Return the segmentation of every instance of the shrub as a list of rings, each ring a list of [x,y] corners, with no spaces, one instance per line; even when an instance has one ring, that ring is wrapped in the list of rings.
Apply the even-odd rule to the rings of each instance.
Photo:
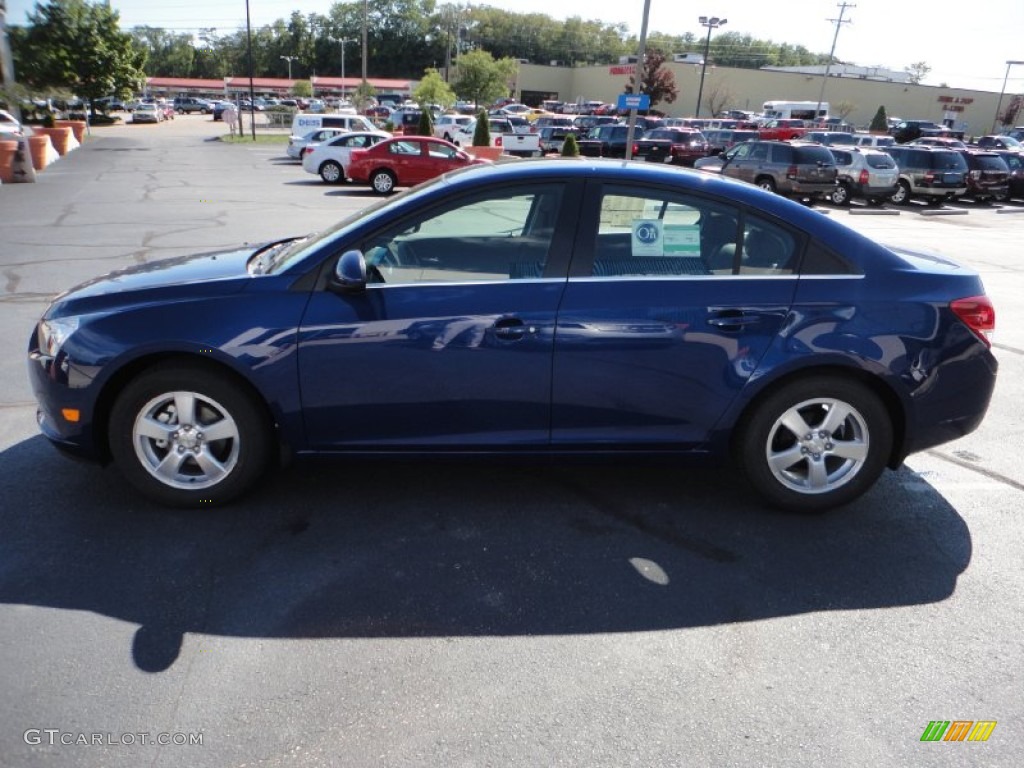
[[[879,107],[869,126],[869,131],[886,131],[888,128],[888,123],[886,111],[884,105]]]
[[[491,144],[488,115],[485,110],[481,109],[477,116],[472,145],[480,147],[489,147]]]
[[[578,157],[580,154],[577,140],[575,134],[571,133],[566,136],[562,146],[561,153],[561,157]]]
[[[420,114],[420,117],[417,129],[418,134],[422,136],[431,136],[433,133],[433,128],[430,113],[428,109],[423,109]]]

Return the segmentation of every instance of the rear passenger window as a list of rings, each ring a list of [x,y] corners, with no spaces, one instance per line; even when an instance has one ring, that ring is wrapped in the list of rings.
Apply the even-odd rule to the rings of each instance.
[[[689,195],[656,197],[608,188],[602,198],[591,273],[595,277],[658,277],[692,275],[786,275],[795,273],[799,248],[794,235],[780,225],[763,218],[744,214],[738,207]]]

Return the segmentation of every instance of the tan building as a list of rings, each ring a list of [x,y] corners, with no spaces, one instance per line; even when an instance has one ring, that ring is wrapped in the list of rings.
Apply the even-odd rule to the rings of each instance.
[[[838,117],[843,103],[852,106],[845,119],[858,127],[867,127],[880,106],[884,106],[888,116],[909,119],[927,119],[939,123],[944,121],[969,135],[989,134],[996,114],[1000,93],[859,78],[829,76],[822,100],[830,104],[832,117]],[[764,103],[769,100],[818,101],[822,86],[822,75],[708,66],[705,75],[701,116],[710,116],[709,103],[713,101],[724,109],[732,108],[760,112]],[[521,64],[516,86],[517,94],[529,103],[535,93],[565,101],[600,100],[613,103],[624,90],[633,69],[633,65],[611,65],[571,68]],[[679,94],[674,103],[655,107],[673,116],[691,116],[695,114],[701,67],[693,64],[665,63],[674,75]],[[1003,95],[1003,108],[1009,103],[1009,95]]]

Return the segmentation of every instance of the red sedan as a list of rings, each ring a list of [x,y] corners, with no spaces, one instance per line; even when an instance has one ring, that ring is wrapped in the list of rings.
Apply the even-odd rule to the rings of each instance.
[[[388,194],[393,192],[396,186],[411,186],[433,178],[452,170],[488,162],[471,156],[450,142],[430,137],[411,136],[393,138],[378,143],[371,148],[352,150],[346,173],[354,182],[368,184],[379,194]]]

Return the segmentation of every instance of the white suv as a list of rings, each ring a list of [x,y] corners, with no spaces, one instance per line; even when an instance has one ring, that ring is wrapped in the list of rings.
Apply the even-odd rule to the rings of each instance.
[[[474,121],[473,116],[467,115],[440,115],[434,124],[433,136],[452,142],[458,129],[468,125]]]

